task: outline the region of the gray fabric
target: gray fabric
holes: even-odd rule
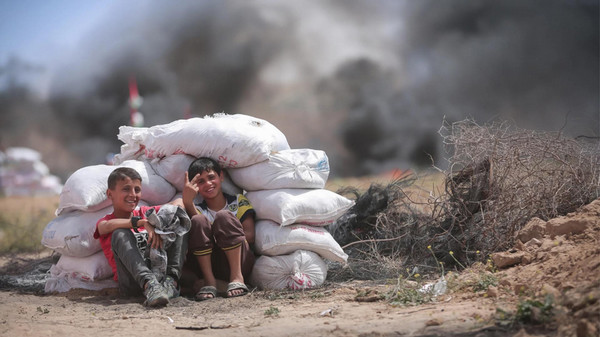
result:
[[[191,228],[191,222],[186,212],[181,207],[169,204],[162,206],[158,212],[153,208],[149,209],[145,214],[148,221],[155,229],[155,233],[161,236],[163,243],[163,248],[159,249],[151,248],[146,250],[146,254],[150,260],[152,272],[155,274],[158,280],[163,280],[167,271],[168,256],[167,251],[173,242],[175,242],[179,237],[183,237]]]

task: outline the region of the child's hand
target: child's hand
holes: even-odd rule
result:
[[[197,173],[190,182],[189,179],[188,173],[186,170],[185,175],[185,184],[184,188],[182,192],[182,197],[184,208],[186,212],[190,218],[196,215],[197,211],[194,205],[194,200],[198,193],[200,189],[198,185],[198,180],[199,182],[201,176]]]
[[[144,227],[147,230],[148,234],[148,243],[151,247],[155,249],[159,249],[163,247],[163,242],[161,236],[155,233],[154,227],[145,219],[142,220],[145,220]],[[142,221],[141,219],[140,222]]]
[[[194,198],[195,198],[199,191],[199,187],[197,186],[198,180],[201,176],[197,174],[190,182],[187,170],[185,173],[185,183],[184,188],[182,192],[182,196],[183,200],[184,203],[189,202],[193,202]]]

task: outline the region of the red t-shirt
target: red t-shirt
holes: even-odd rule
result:
[[[115,218],[114,213],[111,213],[98,220],[96,224],[96,228],[94,234],[94,238],[100,240],[100,243],[105,256],[107,258],[108,262],[112,269],[114,275],[113,279],[118,282],[118,277],[116,268],[116,264],[113,253],[111,243],[112,236],[112,232],[102,235],[99,234],[98,230],[98,226],[99,222],[106,220],[110,220]],[[138,209],[136,209],[132,212],[132,216],[138,216],[145,219],[146,218],[145,214],[149,209],[154,208],[157,213],[161,206],[142,206]],[[134,232],[138,241],[138,246],[139,248],[141,238],[145,238],[147,241],[147,232],[143,226],[138,228],[139,234]],[[131,230],[133,231],[133,227]]]

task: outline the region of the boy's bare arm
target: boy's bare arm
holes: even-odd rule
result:
[[[133,228],[131,221],[131,219],[121,218],[116,218],[114,219],[101,221],[98,225],[98,234],[103,235],[111,233],[115,230],[121,228]],[[139,227],[143,224],[139,223]]]
[[[248,217],[242,222],[242,226],[244,231],[245,237],[247,242],[251,244],[254,243],[255,237],[255,223],[253,218],[252,217]]]
[[[116,219],[106,220],[98,223],[98,233],[101,235],[112,233],[114,230],[122,228],[128,229],[133,228],[133,223],[132,225],[131,219],[119,218],[114,218]],[[154,228],[147,219],[141,219],[137,222],[138,227],[144,227],[148,233],[148,244],[153,248],[162,248],[163,244],[161,236],[155,233]]]

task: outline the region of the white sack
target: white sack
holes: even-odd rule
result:
[[[185,173],[190,165],[196,158],[192,156],[183,154],[176,154],[174,155],[170,155],[163,158],[156,158],[150,161],[151,166],[158,175],[162,177],[172,185],[174,186],[177,192],[182,192],[185,185]]]
[[[325,226],[333,224],[337,218],[338,218],[354,205],[354,201],[346,198],[334,192],[323,189],[280,189],[276,190],[267,190],[248,192],[246,195],[256,212],[257,219],[268,219],[285,226],[295,223],[307,224],[314,226]]]
[[[56,265],[51,266],[50,271],[50,275],[46,281],[45,288],[45,292],[66,292],[73,288],[80,288],[94,290],[98,290],[110,287],[116,287],[117,283],[112,278],[113,275],[112,270],[103,252],[100,251],[90,256],[79,258],[62,255]]]
[[[95,165],[81,168],[74,172],[66,181],[60,194],[59,201],[59,205],[56,211],[56,215],[77,210],[92,212],[108,207],[112,203],[106,198],[107,182],[108,175],[117,167],[105,165]]]
[[[7,149],[6,150],[6,156],[8,161],[17,162],[25,162],[30,163],[39,162],[41,159],[41,155],[39,152],[29,148],[23,147],[12,147]]]
[[[150,162],[151,165],[157,174],[162,177],[174,186],[177,192],[182,192],[185,185],[185,173],[189,167],[189,166],[196,158],[192,156],[180,154],[176,154],[165,157],[161,159],[156,158]],[[235,185],[229,175],[227,170],[224,170],[224,180],[222,184],[222,188],[223,192],[232,195],[234,195],[243,193],[243,189]],[[202,198],[198,195],[197,202],[201,202]]]
[[[256,260],[251,277],[251,284],[263,289],[290,289],[294,290],[314,288],[322,285],[326,279],[327,273],[327,266],[323,260],[316,254],[308,251],[299,250],[289,255],[282,255],[273,257],[265,256],[261,256]]]
[[[140,128],[125,126],[120,126],[118,137],[125,144],[121,146],[121,153],[115,156],[116,163],[129,159],[136,159],[143,155],[149,159],[160,158],[175,154],[186,154],[196,157],[209,157],[215,159],[225,168],[242,167],[250,165],[266,160],[271,152],[290,149],[284,134],[267,121],[246,115],[215,114],[211,116],[178,120],[168,124],[158,125],[148,128]]]
[[[81,280],[92,281],[105,279],[113,276],[112,269],[102,250],[92,255],[85,257],[75,257],[64,255],[60,257],[56,265],[56,268],[61,271],[78,275]]]
[[[62,190],[63,185],[62,185],[60,180],[61,179],[56,176],[52,175],[48,175],[48,176],[43,177],[40,182],[40,192],[46,194],[55,195],[59,195]]]
[[[144,161],[128,160],[117,166],[122,166],[134,168],[140,175],[142,179],[142,193],[141,200],[145,201],[150,205],[161,205],[169,202],[176,193],[175,188],[167,181],[156,173],[148,162]]]
[[[268,160],[247,167],[230,169],[229,172],[232,179],[237,185],[248,191],[267,190],[289,188],[324,188],[330,171],[328,158],[325,152],[320,150],[304,149],[291,149],[276,152],[270,155]]]
[[[255,249],[258,254],[272,256],[288,254],[297,250],[306,250],[314,252],[326,259],[333,261],[346,263],[348,256],[329,232],[325,228],[298,224],[283,227],[269,220],[258,220],[255,225]]]
[[[65,256],[80,257],[84,257],[89,256],[101,250],[100,241],[92,237],[95,230],[95,226],[98,220],[108,214],[112,213],[113,208],[110,206],[101,210],[94,212],[90,212],[76,211],[63,214],[50,221],[43,230],[41,243],[46,247],[55,251]]]
[[[108,207],[112,204],[105,194],[108,188],[107,181],[108,177],[113,170],[118,167],[129,167],[135,169],[140,175],[142,179],[142,199],[152,205],[161,205],[170,201],[176,192],[174,187],[162,177],[156,174],[148,162],[143,161],[129,160],[117,166],[103,165],[99,165],[89,166],[81,168],[72,174],[67,180],[64,185],[59,198],[59,205],[55,215],[60,215],[64,212],[69,212],[77,210],[92,212]]]

